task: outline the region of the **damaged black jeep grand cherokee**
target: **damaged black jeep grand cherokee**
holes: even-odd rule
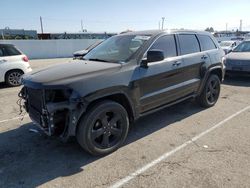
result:
[[[23,87],[19,95],[24,101],[25,108],[33,122],[38,125],[45,133],[66,139],[72,136],[76,136],[79,143],[86,151],[94,155],[103,155],[113,152],[123,144],[127,136],[130,124],[140,117],[165,107],[190,98],[195,98],[203,107],[211,107],[216,103],[220,92],[220,84],[224,76],[224,67],[222,60],[224,53],[214,38],[207,32],[183,31],[155,31],[131,32],[111,37],[90,51],[83,59],[76,62],[63,64],[30,73],[23,78]]]

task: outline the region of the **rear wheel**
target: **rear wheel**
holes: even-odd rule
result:
[[[210,107],[214,105],[217,101],[219,97],[220,91],[220,80],[218,76],[212,73],[206,82],[205,87],[204,87],[202,92],[200,96],[197,97],[197,100],[199,104],[203,107]]]
[[[21,85],[21,77],[23,74],[23,72],[19,70],[14,70],[7,72],[7,73],[5,77],[5,81],[8,86],[12,86],[12,87]]]
[[[127,136],[129,127],[129,123],[127,111],[125,110],[123,106],[118,103],[111,101],[107,100],[99,103],[93,106],[81,120],[78,127],[76,135],[77,135],[77,139],[80,145],[87,151],[93,155],[105,155],[110,153],[118,149],[124,142]]]

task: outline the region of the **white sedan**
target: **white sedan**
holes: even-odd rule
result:
[[[21,76],[26,73],[31,71],[32,70],[28,61],[28,59],[26,55],[25,55],[13,45],[11,44],[0,44],[0,82],[5,82],[7,85],[12,86],[17,86],[21,85]]]

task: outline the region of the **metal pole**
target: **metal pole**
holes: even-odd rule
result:
[[[240,20],[240,26],[239,30],[242,31],[242,20]]]
[[[164,28],[164,23],[165,17],[162,17],[162,31]]]
[[[43,26],[42,17],[40,15],[40,19],[41,31],[43,35]]]
[[[4,35],[2,30],[2,39],[5,40]]]
[[[81,19],[81,30],[83,33],[83,21]]]

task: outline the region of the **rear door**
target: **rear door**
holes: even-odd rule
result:
[[[141,113],[155,108],[170,102],[178,98],[177,91],[182,79],[182,74],[181,70],[182,64],[182,58],[178,56],[177,49],[176,40],[175,35],[165,35],[158,38],[152,45],[149,50],[160,50],[164,52],[165,59],[161,61],[149,63],[147,68],[140,67],[140,78],[141,78],[138,82],[140,91],[140,95]]]
[[[5,57],[4,54],[4,50],[0,44],[0,82],[3,82],[4,80],[4,76],[5,72],[3,63],[7,62],[5,61],[7,60],[3,57]]]
[[[218,48],[212,39],[209,35],[203,35],[199,34],[198,37],[198,38],[200,42],[201,47],[201,51],[203,51],[206,55],[207,56],[208,56],[211,62],[216,63],[220,63],[221,61],[221,54],[219,52]],[[209,64],[208,65],[209,67]]]
[[[186,71],[183,71],[183,78],[185,78],[183,81],[183,86],[182,90],[185,95],[191,94],[195,94],[197,92],[200,85],[202,74],[203,69],[205,65],[210,63],[210,59],[206,53],[201,51],[201,49],[199,41],[196,35],[194,34],[178,34],[179,49],[183,59],[183,69]]]

